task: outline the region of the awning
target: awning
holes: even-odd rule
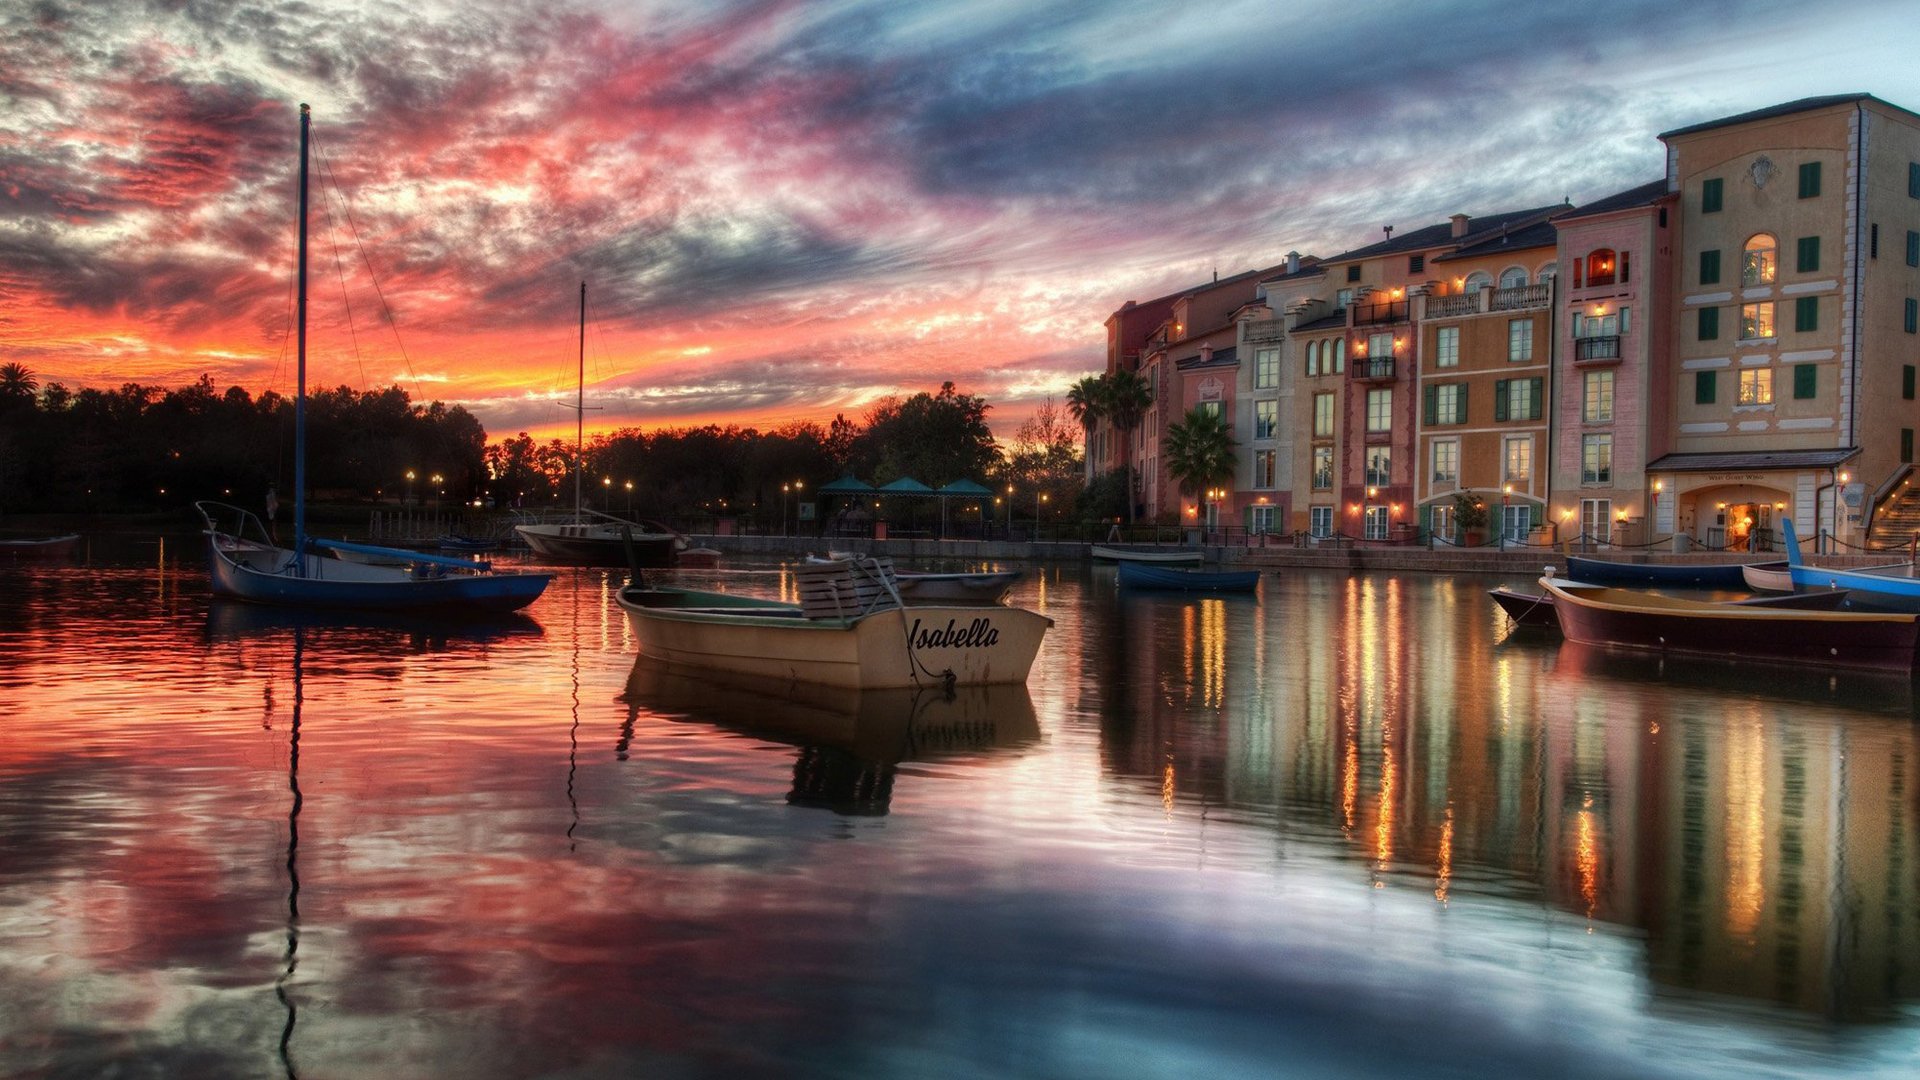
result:
[[[1823,449],[1710,453],[1671,453],[1648,464],[1645,469],[1646,473],[1677,472],[1794,471],[1809,469],[1833,469],[1862,453],[1860,447]]]

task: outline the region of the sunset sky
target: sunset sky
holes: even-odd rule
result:
[[[289,331],[299,101],[313,104],[315,141],[310,385],[398,386],[472,409],[493,436],[571,432],[579,282],[589,282],[588,428],[858,417],[877,398],[955,383],[988,400],[1003,438],[1042,400],[1103,365],[1102,321],[1118,305],[1304,253],[1327,255],[1449,216],[1596,198],[1662,174],[1659,131],[1813,94],[1865,92],[1920,110],[1920,6],[1912,2],[1242,3],[936,0],[413,0],[396,4],[327,0],[0,0],[0,362],[23,362],[44,384],[181,386],[207,372],[219,387],[293,390]]]

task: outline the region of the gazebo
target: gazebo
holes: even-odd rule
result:
[[[980,516],[983,538],[985,538],[988,512],[987,508],[993,496],[992,490],[972,480],[960,479],[941,487],[936,494],[942,499],[942,533],[945,534],[948,515],[948,504],[953,499],[977,499],[980,503]]]
[[[949,504],[953,499],[980,500],[982,504],[981,522],[984,535],[987,515],[986,504],[993,496],[992,490],[975,481],[963,479],[955,481],[936,490],[913,477],[902,477],[880,487],[874,487],[850,475],[845,476],[816,488],[816,495],[824,501],[837,496],[848,500],[842,509],[842,518],[853,517],[852,506],[864,504],[869,498],[886,499],[904,498],[921,499],[938,499],[940,506],[940,533],[943,538],[947,530]]]

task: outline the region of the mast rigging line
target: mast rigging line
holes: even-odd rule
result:
[[[351,204],[333,169],[330,158],[316,142],[314,152],[336,198],[340,201],[342,214],[378,299],[391,331],[417,398],[424,403],[427,396],[399,332],[398,324],[352,215]],[[342,272],[342,288],[345,293],[344,276]],[[352,325],[350,306],[348,325]],[[364,366],[361,374],[365,380]]]

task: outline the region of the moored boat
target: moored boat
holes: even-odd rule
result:
[[[1119,585],[1133,588],[1203,592],[1254,592],[1257,588],[1260,577],[1259,571],[1207,571],[1141,562],[1123,561],[1117,567]]]
[[[1781,521],[1788,553],[1789,574],[1795,588],[1851,590],[1860,605],[1900,611],[1920,611],[1920,568],[1909,562],[1862,568],[1816,567],[1805,564],[1791,519]]]
[[[861,688],[1025,683],[1051,619],[1032,611],[995,605],[902,605],[896,584],[874,560],[843,560],[797,566],[801,603],[788,603],[731,593],[630,585],[618,593],[643,655],[656,660],[758,677]]]
[[[1707,564],[1681,563],[1633,563],[1568,555],[1567,577],[1581,583],[1654,587],[1739,590],[1746,587],[1742,571],[1745,563]]]
[[[1489,590],[1489,594],[1518,627],[1558,630],[1559,624],[1552,595],[1530,594],[1502,586]],[[1836,611],[1847,607],[1851,593],[1846,590],[1821,589],[1806,592],[1770,594],[1734,600],[1716,602],[1732,606]]]
[[[1770,592],[1791,593],[1793,588],[1789,563],[1783,560],[1773,562],[1746,564],[1741,567],[1744,585],[1755,592]]]
[[[52,560],[66,558],[75,550],[81,538],[79,534],[65,534],[60,536],[27,538],[12,538],[0,539],[0,558],[19,560]]]
[[[901,598],[912,604],[938,603],[995,604],[1001,602],[1024,574],[1021,570],[949,572],[894,571]],[[831,550],[825,559],[815,556],[808,557],[811,563],[863,558],[854,552]]]
[[[1912,671],[1920,638],[1920,615],[1811,610],[1770,606],[1716,603],[1544,577],[1539,582],[1552,601],[1563,636],[1585,644],[1746,660]]]
[[[1196,564],[1203,561],[1203,554],[1197,550],[1164,548],[1148,549],[1114,548],[1110,546],[1092,545],[1089,553],[1094,560],[1119,562],[1186,564]]]

